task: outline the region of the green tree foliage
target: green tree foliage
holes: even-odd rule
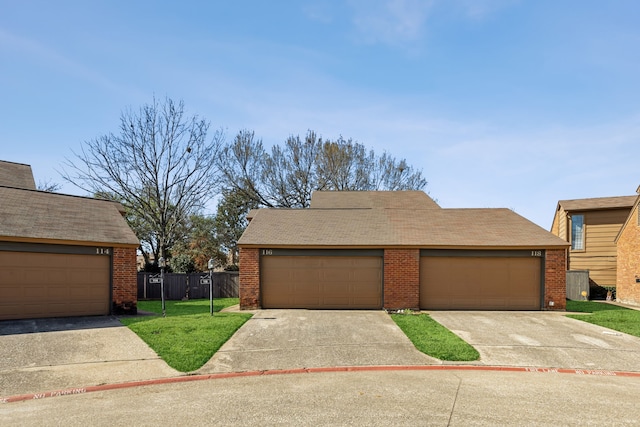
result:
[[[65,180],[92,194],[105,194],[123,204],[127,213],[127,220],[141,241],[142,254],[153,253],[156,264],[160,256],[168,257],[172,246],[183,239],[189,217],[199,212],[216,193],[211,189],[217,184],[216,158],[223,139],[222,131],[214,132],[213,138],[207,138],[210,124],[197,116],[186,116],[183,101],[176,103],[168,98],[160,103],[155,100],[136,111],[129,110],[122,113],[119,132],[107,134],[85,142],[81,152],[66,161],[63,176]]]
[[[216,233],[216,218],[200,215],[191,215],[186,224],[186,228],[183,239],[175,244],[171,251],[172,257],[171,264],[173,271],[184,273],[207,271],[209,259],[214,259],[216,267],[222,267],[226,265],[227,259],[225,252],[221,250],[220,242]]]
[[[351,139],[346,140],[341,137],[334,141],[324,140],[310,130],[302,140],[299,136],[290,136],[283,145],[274,145],[269,153],[251,131],[240,131],[232,143],[223,147],[218,163],[220,169],[224,188],[235,193],[259,206],[272,207],[309,207],[312,191],[319,190],[359,191],[366,190],[419,190],[424,188],[427,182],[422,176],[422,172],[414,169],[404,159],[398,160],[386,152],[380,155]]]

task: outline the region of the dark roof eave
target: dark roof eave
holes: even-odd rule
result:
[[[58,245],[83,246],[112,247],[133,248],[137,248],[140,246],[140,242],[135,242],[131,241],[127,242],[116,242],[112,241],[108,242],[76,240],[68,240],[32,237],[8,236],[4,236],[0,235],[0,241],[6,242],[25,243],[34,243]]]

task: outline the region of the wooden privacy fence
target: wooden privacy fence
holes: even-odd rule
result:
[[[570,270],[566,272],[566,298],[570,300],[588,300],[590,295],[589,276],[589,270]],[[584,296],[581,294],[585,292]]]
[[[209,298],[209,273],[194,273],[190,274],[164,273],[164,279],[165,299],[170,300],[196,299]],[[212,285],[214,298],[237,298],[239,294],[239,272],[213,272],[212,277],[213,282]],[[161,294],[160,273],[150,273],[140,272],[137,277],[138,295],[138,300],[151,299],[161,299]]]

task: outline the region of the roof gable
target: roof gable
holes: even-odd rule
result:
[[[393,209],[437,209],[441,207],[423,191],[315,191],[312,195],[310,206],[311,208],[318,209],[374,208]]]
[[[121,205],[116,202],[30,190],[6,187],[0,187],[0,239],[21,240],[29,240],[33,239],[82,243],[118,244],[125,245],[138,245],[139,241],[121,214]]]
[[[0,185],[10,187],[35,190],[36,188],[31,166],[29,165],[4,161],[0,160]]]
[[[635,202],[630,211],[625,222],[620,229],[614,241],[617,244],[620,238],[626,229],[629,225],[635,222],[635,218],[637,214],[636,212],[640,205],[640,186],[638,189],[639,194],[636,198]]]
[[[561,200],[557,204],[566,211],[599,210],[606,209],[630,208],[634,205],[637,195],[628,196],[606,197],[581,199]]]

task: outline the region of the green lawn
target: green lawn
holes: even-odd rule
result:
[[[427,314],[391,314],[391,317],[412,342],[418,350],[428,355],[441,360],[452,361],[471,361],[479,359],[479,354],[476,349],[434,320]]]
[[[204,365],[213,355],[252,315],[248,313],[219,313],[223,308],[238,304],[238,298],[223,298],[214,300],[214,316],[210,315],[210,300],[166,301],[166,318],[161,317],[161,301],[138,301],[138,310],[156,313],[158,315],[130,317],[121,318],[120,321],[131,329],[143,340],[164,360],[174,369],[184,372],[189,372],[197,369]]]
[[[587,322],[632,335],[640,337],[640,311],[626,308],[602,302],[580,301],[574,301],[568,300],[566,309],[570,312],[590,313],[588,314],[568,314],[567,317]]]

